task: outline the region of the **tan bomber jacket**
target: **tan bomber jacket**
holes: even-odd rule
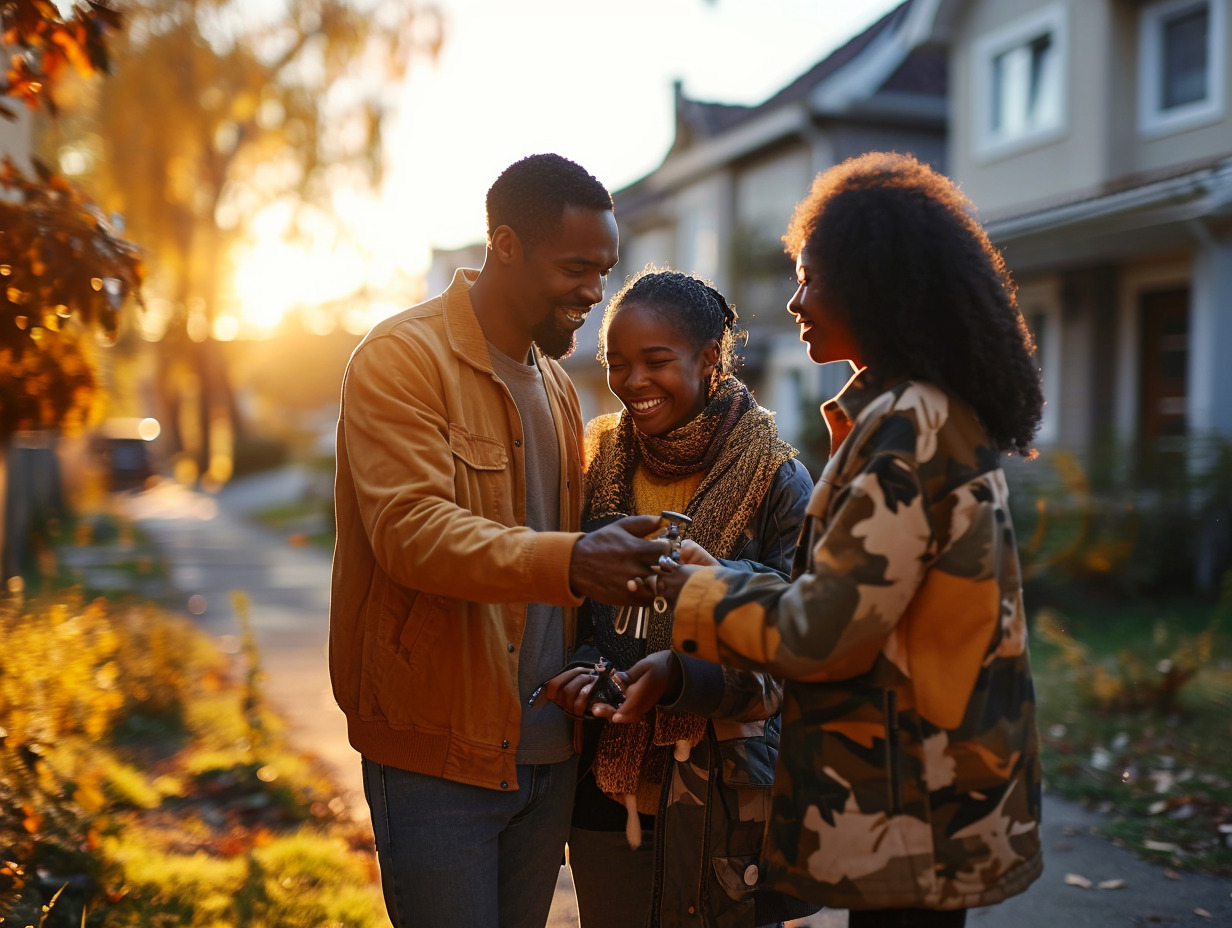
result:
[[[575,608],[580,603],[567,582],[572,548],[580,535],[582,422],[576,391],[558,363],[537,354],[557,428],[561,459],[561,531],[537,533],[525,527],[525,462],[520,419],[511,395],[493,371],[484,337],[468,296],[477,271],[459,269],[446,292],[377,324],[354,351],[344,376],[338,427],[335,499],[337,526],[330,611],[329,660],[334,696],[347,717],[350,743],[364,756],[381,764],[496,789],[517,789],[515,763],[521,708],[517,690],[519,652],[528,600]],[[573,650],[574,608],[565,608],[566,654]]]

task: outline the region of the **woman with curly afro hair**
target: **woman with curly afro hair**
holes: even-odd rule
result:
[[[796,263],[798,287],[788,306],[812,361],[850,361],[856,372],[840,394],[821,408],[832,435],[831,457],[814,491],[790,580],[711,567],[663,564],[657,591],[675,603],[674,646],[684,654],[784,678],[783,729],[762,870],[767,885],[822,905],[849,909],[851,928],[962,926],[968,908],[993,904],[1024,890],[1040,874],[1038,737],[1018,559],[1001,453],[1029,456],[1043,401],[1032,349],[1004,263],[973,215],[973,207],[951,181],[907,155],[871,152],[820,174],[792,217],[783,241]]]

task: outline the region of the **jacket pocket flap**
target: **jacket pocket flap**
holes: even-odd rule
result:
[[[738,900],[755,890],[760,879],[759,857],[747,856],[713,857],[712,861],[717,881],[731,899]]]
[[[716,735],[722,782],[727,786],[741,788],[768,788],[773,786],[778,752],[778,716],[768,720],[739,724],[717,720],[713,720]]]
[[[457,424],[450,424],[450,445],[452,453],[465,464],[473,469],[482,470],[504,470],[508,461],[507,453],[501,442],[495,439],[474,434]]]

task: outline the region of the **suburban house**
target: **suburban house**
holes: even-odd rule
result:
[[[783,434],[797,443],[807,439],[808,407],[840,386],[846,374],[808,363],[784,306],[793,288],[792,271],[779,242],[787,217],[817,171],[871,148],[910,151],[944,170],[961,184],[1014,273],[1024,314],[1036,337],[1048,401],[1039,444],[1085,455],[1100,447],[1126,448],[1123,461],[1146,477],[1195,458],[1194,442],[1232,433],[1232,281],[1231,0],[908,0],[765,101],[752,107],[694,100],[676,85],[676,139],[658,169],[615,193],[622,248],[610,289],[650,262],[707,276],[732,299],[750,333],[744,373],[763,404],[777,410]],[[588,415],[614,407],[594,359],[597,324],[581,329],[579,350],[567,362]]]
[[[934,3],[930,41],[949,47],[950,117],[946,164],[972,200],[1018,281],[1020,303],[1039,343],[1047,404],[1040,443],[1081,452],[1112,443],[1136,449],[1130,457],[1145,477],[1177,464],[1198,439],[1232,435],[1232,210],[1232,116],[1229,112],[1229,58],[1232,43],[1227,0],[942,0]]]
[[[732,302],[749,334],[742,373],[762,404],[777,411],[781,435],[798,444],[822,437],[803,433],[818,418],[806,410],[836,392],[851,374],[846,364],[818,366],[809,362],[785,306],[794,289],[794,270],[780,239],[795,204],[804,196],[816,172],[872,148],[908,151],[938,167],[945,168],[946,49],[927,41],[933,21],[931,4],[908,0],[762,103],[750,107],[689,99],[679,82],[675,88],[675,140],[659,168],[614,194],[622,256],[610,279],[609,294],[648,263],[694,273],[712,281]],[[565,363],[579,391],[586,416],[617,408],[595,358],[599,326],[593,318],[579,333],[579,348]],[[824,462],[824,445],[808,457],[814,469]]]

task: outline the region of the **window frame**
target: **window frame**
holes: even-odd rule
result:
[[[1225,109],[1226,0],[1156,0],[1143,6],[1139,12],[1138,45],[1138,121],[1140,134],[1147,138],[1176,133],[1216,122],[1223,118]],[[1206,99],[1165,110],[1162,105],[1163,25],[1177,14],[1204,4],[1208,10],[1207,61],[1207,79],[1208,93]]]
[[[1018,19],[975,40],[972,46],[972,77],[974,117],[973,147],[977,158],[988,160],[1051,143],[1068,134],[1070,69],[1069,50],[1069,11],[1066,3],[1057,3]],[[1056,123],[1033,128],[1017,135],[1008,137],[992,129],[992,69],[994,61],[1003,54],[1028,43],[1045,32],[1051,34],[1056,58],[1058,94]]]

